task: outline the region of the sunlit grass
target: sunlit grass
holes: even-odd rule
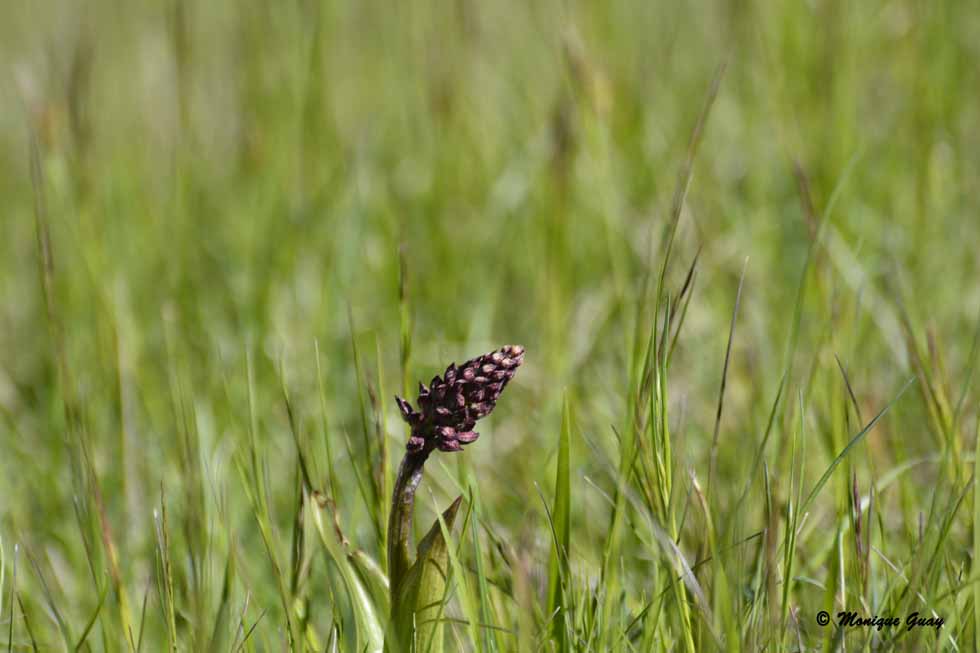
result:
[[[515,341],[527,346],[526,362],[472,448],[430,461],[416,501],[415,535],[448,534],[446,599],[425,612],[440,615],[445,651],[974,650],[979,646],[977,499],[978,184],[980,180],[979,13],[956,2],[669,4],[372,3],[202,3],[162,0],[149,3],[12,3],[0,24],[0,595],[0,650],[376,651],[390,626],[386,527],[397,466],[408,436],[391,395],[409,396],[443,366]],[[817,625],[817,612],[943,618],[943,628],[839,629]],[[438,518],[458,495],[463,499],[454,521]]]

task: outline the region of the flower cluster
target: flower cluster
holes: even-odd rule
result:
[[[523,362],[524,348],[518,345],[510,345],[464,362],[460,367],[451,363],[442,376],[435,376],[427,387],[419,383],[418,410],[402,397],[395,397],[403,418],[411,427],[411,435],[406,447],[408,452],[428,454],[435,449],[447,452],[461,451],[463,445],[474,442],[480,434],[473,431],[476,421],[488,415],[493,409],[503,390]]]

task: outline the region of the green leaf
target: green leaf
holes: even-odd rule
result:
[[[214,624],[209,646],[209,651],[226,650],[225,641],[227,635],[232,588],[235,576],[235,555],[229,550],[225,566],[223,581],[218,612]]]
[[[449,572],[449,552],[443,526],[447,535],[452,529],[462,499],[460,495],[442,514],[419,544],[416,561],[408,570],[400,587],[396,590],[398,594],[393,607],[394,640],[388,648],[401,653],[443,653],[443,613]]]
[[[566,394],[563,404],[562,422],[560,431],[555,496],[552,513],[554,543],[549,564],[549,573],[547,615],[554,615],[553,628],[559,651],[568,650],[568,643],[566,635],[566,615],[567,611],[566,592],[569,575],[569,567],[568,552],[570,544],[570,464],[569,449],[571,425],[571,416],[569,402]]]
[[[980,422],[978,422],[978,428],[974,461],[974,503],[973,526],[973,575],[976,576],[976,568],[980,559],[980,483],[975,482],[980,475]],[[975,582],[973,586],[974,600],[974,640],[976,650],[980,650],[980,583]]]
[[[369,653],[380,653],[384,646],[384,632],[378,617],[378,612],[367,591],[350,564],[340,536],[337,532],[329,533],[323,519],[323,512],[329,503],[317,493],[313,493],[312,501],[306,501],[311,508],[312,517],[324,548],[337,567],[349,595],[355,618],[357,630],[357,650]]]
[[[390,587],[388,578],[377,561],[361,549],[348,547],[347,552],[348,558],[361,579],[365,583],[376,608],[377,614],[388,614],[389,608],[388,604]]]

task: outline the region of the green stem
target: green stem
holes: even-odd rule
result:
[[[415,493],[422,479],[424,464],[430,452],[407,453],[400,464],[392,495],[392,502],[388,525],[388,567],[392,614],[395,614],[396,599],[399,587],[410,566],[409,543],[412,536],[412,529]]]

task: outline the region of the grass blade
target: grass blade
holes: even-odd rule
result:
[[[894,398],[856,435],[850,441],[830,465],[818,481],[800,507],[799,514],[804,514],[811,503],[829,479],[835,469],[844,459],[853,447],[860,442],[877,423],[900,398],[916,379],[910,378],[903,386]]]
[[[973,533],[973,567],[975,576],[978,563],[980,563],[980,483],[974,483],[974,492]],[[973,582],[974,614],[974,638],[975,650],[980,650],[980,582]],[[977,435],[975,448],[974,467],[974,478],[980,478],[980,421],[978,421]]]
[[[552,633],[559,651],[569,651],[569,643],[566,636],[567,622],[567,585],[569,576],[570,516],[571,495],[569,450],[570,446],[571,414],[567,393],[563,401],[562,419],[559,440],[555,496],[552,513],[554,540],[549,563],[548,588],[546,609],[548,614],[555,614],[552,624]]]

